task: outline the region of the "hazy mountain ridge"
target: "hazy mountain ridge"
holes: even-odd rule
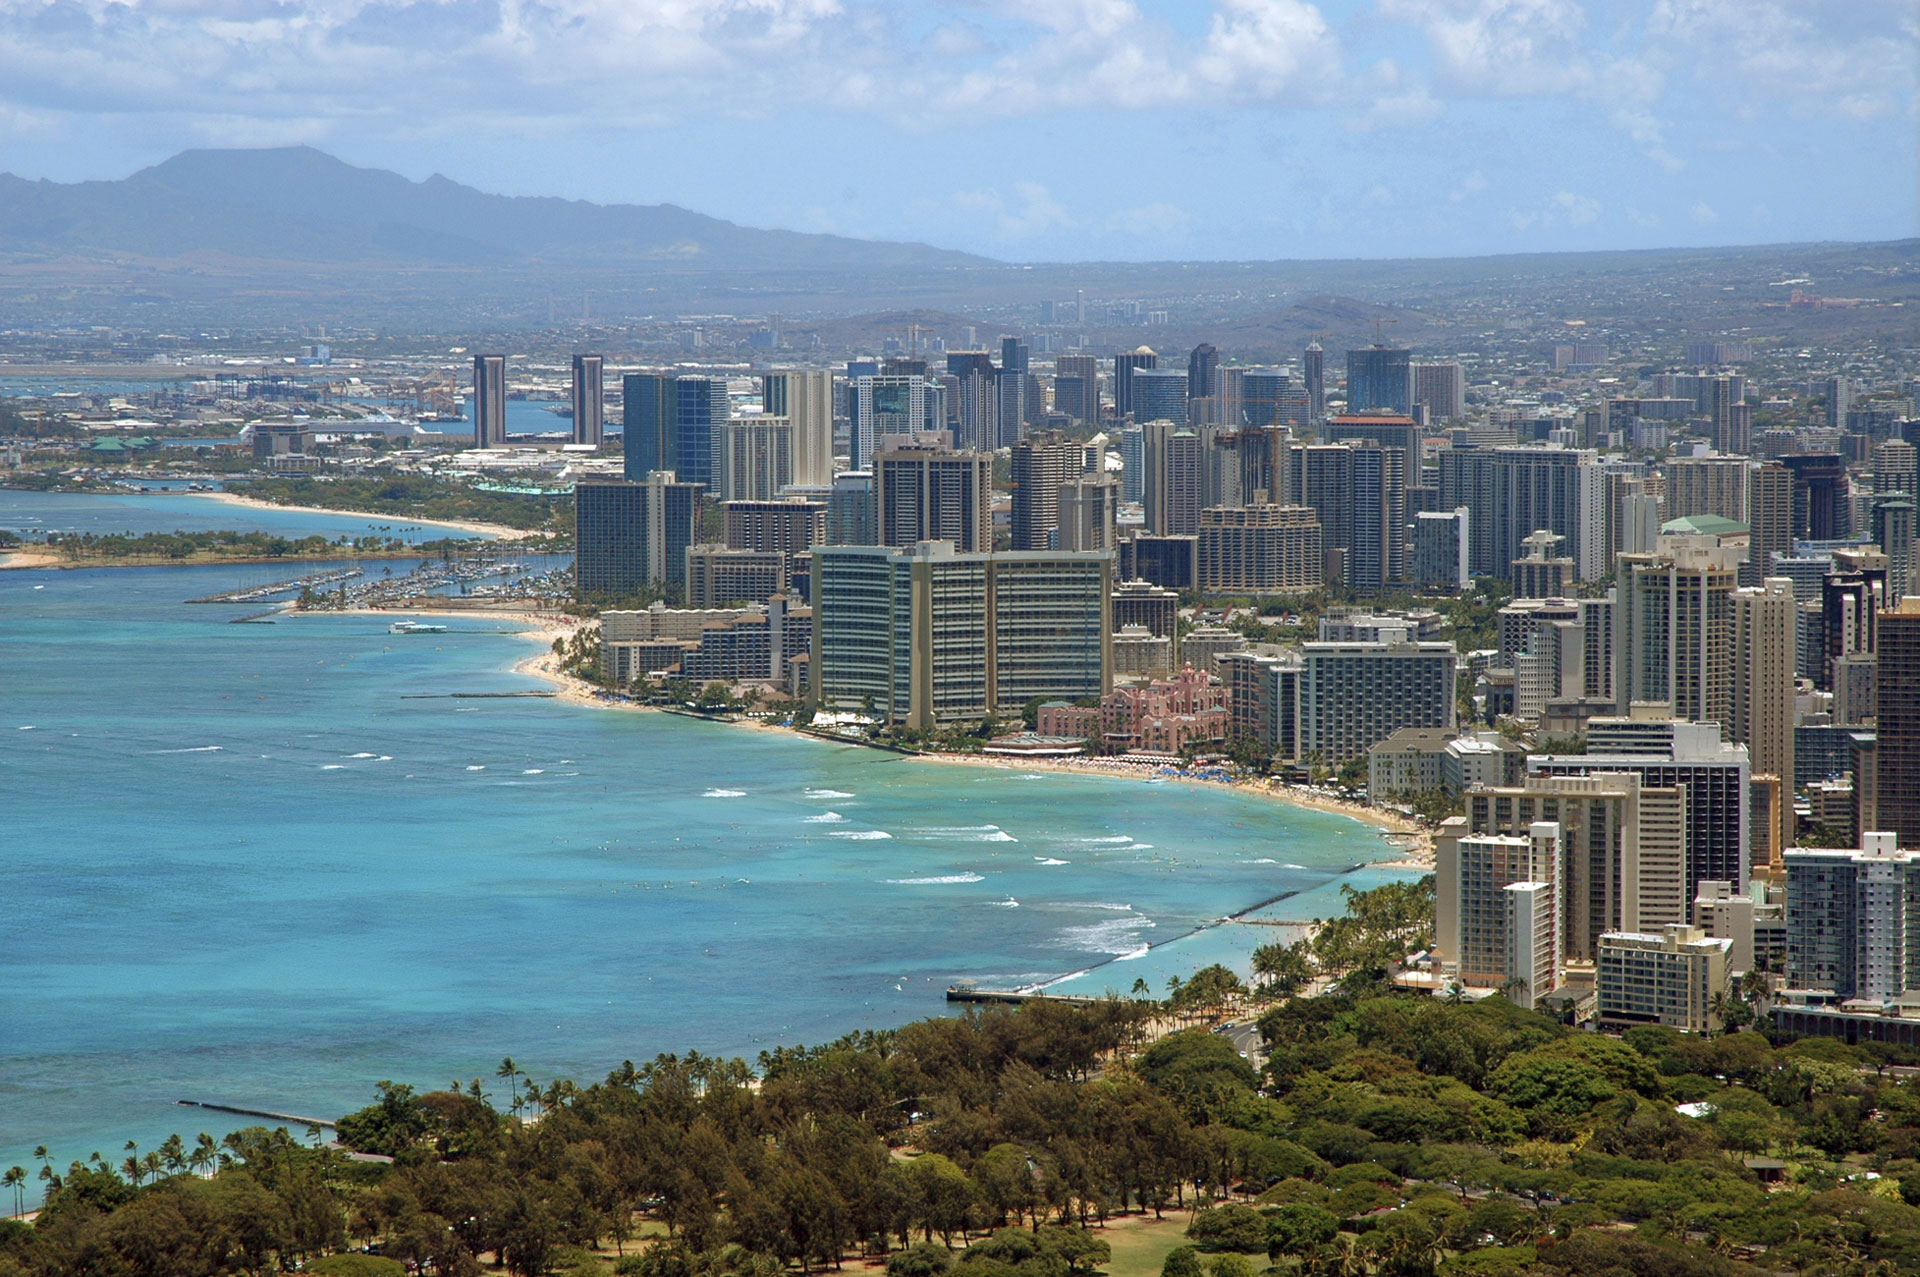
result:
[[[388,171],[355,167],[307,146],[271,150],[191,150],[120,180],[61,184],[0,174],[0,238],[9,252],[132,253],[160,259],[208,249],[248,258],[297,262],[410,261],[433,265],[543,261],[572,264],[600,261],[626,265],[656,262],[710,269],[932,268],[991,264],[988,259],[931,247],[746,227],[670,205],[602,205],[556,198],[495,196],[436,175],[418,183]]]

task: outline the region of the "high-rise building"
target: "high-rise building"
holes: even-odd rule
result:
[[[853,468],[868,468],[878,450],[891,446],[887,436],[913,437],[938,427],[931,423],[929,387],[926,379],[915,376],[875,376],[858,378],[850,387],[851,446],[850,461]]]
[[[1535,821],[1555,821],[1563,830],[1567,953],[1578,960],[1592,962],[1601,934],[1614,930],[1656,930],[1689,917],[1684,889],[1687,876],[1688,837],[1687,790],[1675,785],[1652,785],[1633,772],[1606,771],[1588,775],[1528,775],[1520,785],[1481,785],[1463,794],[1464,819],[1442,827],[1477,835],[1522,836]],[[1456,907],[1436,896],[1437,913]]]
[[[1530,534],[1522,542],[1523,554],[1511,564],[1514,598],[1519,599],[1554,599],[1566,597],[1570,592],[1576,573],[1576,562],[1563,553],[1567,538],[1542,529]]]
[[[723,429],[731,414],[727,383],[722,379],[699,376],[680,376],[675,381],[675,424],[680,480],[695,483],[717,493],[717,460]]]
[[[487,448],[504,446],[507,440],[506,413],[505,356],[480,354],[473,357],[474,447]]]
[[[1147,530],[1156,535],[1195,535],[1204,501],[1201,444],[1194,431],[1166,420],[1153,420],[1140,426],[1143,442],[1142,498]]]
[[[1067,480],[1081,472],[1082,456],[1079,446],[1055,432],[1030,436],[1013,444],[1010,453],[1011,507],[1011,548],[1017,551],[1054,549],[1060,522],[1060,490]]]
[[[1187,395],[1190,400],[1215,398],[1219,391],[1219,352],[1211,343],[1201,343],[1194,348],[1189,357],[1187,373],[1188,381]]]
[[[1660,717],[1655,709],[1643,707],[1630,717],[1589,720],[1585,755],[1533,755],[1528,758],[1529,777],[1591,775],[1614,772],[1636,774],[1644,786],[1686,790],[1687,868],[1681,899],[1691,901],[1702,879],[1726,880],[1744,891],[1749,875],[1750,760],[1745,747],[1722,742],[1717,725],[1682,722]]]
[[[1656,1024],[1707,1035],[1722,1026],[1721,1011],[1729,992],[1731,939],[1708,936],[1700,928],[1676,924],[1659,933],[1617,932],[1601,936],[1595,972],[1596,1015],[1599,1023],[1617,1028]]]
[[[1791,473],[1779,462],[1769,461],[1748,469],[1747,521],[1750,531],[1748,558],[1739,571],[1743,586],[1755,586],[1772,573],[1773,554],[1791,555],[1793,547],[1792,504],[1793,481]]]
[[[1527,535],[1542,528],[1566,537],[1582,580],[1595,580],[1613,569],[1607,559],[1605,473],[1592,451],[1543,447],[1455,448],[1441,450],[1439,457],[1439,497],[1441,508],[1468,507],[1472,514],[1470,563],[1474,573],[1506,579]]]
[[[1852,533],[1845,461],[1837,452],[1791,454],[1780,459],[1793,476],[1792,504],[1793,534],[1800,539],[1823,541],[1844,539]]]
[[[788,418],[777,416],[759,415],[731,419],[719,425],[719,445],[715,451],[719,467],[712,484],[721,501],[747,501],[770,502],[793,481],[792,471],[793,431]]]
[[[1033,697],[1070,700],[1102,695],[1112,687],[1110,554],[960,553],[948,542],[932,541],[905,547],[823,547],[814,554],[813,702],[821,708],[854,709],[870,706],[883,720],[917,730],[932,730],[988,717],[1016,715]]]
[[[1905,845],[1920,848],[1920,598],[1906,597],[1880,614],[1877,637],[1876,729],[1878,738],[1875,782],[1877,818],[1882,829],[1896,833]]]
[[[833,481],[833,393],[832,374],[824,370],[771,372],[762,377],[763,411],[769,415],[787,417],[792,429],[792,484],[813,487],[826,487]]]
[[[1131,503],[1143,502],[1146,485],[1145,426],[1133,423],[1119,429],[1116,441],[1122,464],[1121,479],[1121,500]]]
[[[1198,569],[1202,591],[1254,594],[1313,590],[1322,586],[1324,557],[1320,525],[1313,511],[1307,507],[1270,505],[1208,509],[1200,513],[1198,528]]]
[[[1132,415],[1134,420],[1143,422],[1152,419],[1136,413],[1133,398],[1133,373],[1142,369],[1151,370],[1157,368],[1157,354],[1144,345],[1131,352],[1124,352],[1114,357],[1113,389],[1115,414],[1122,419]],[[1177,420],[1184,422],[1186,418],[1183,411]]]
[[[814,545],[825,543],[828,506],[816,501],[782,500],[736,500],[727,502],[723,508],[725,544],[730,549],[770,552],[777,551],[791,556],[808,552]]]
[[[1787,982],[1790,987],[1832,992],[1837,998],[1889,1002],[1920,983],[1920,853],[1901,850],[1897,834],[1878,831],[1861,834],[1858,849],[1789,848],[1784,855],[1787,884]]]
[[[947,374],[954,379],[954,389],[948,412],[953,424],[955,444],[962,449],[993,448],[999,439],[997,370],[989,353],[977,351],[951,351],[947,357]]]
[[[654,471],[676,470],[678,462],[677,394],[674,376],[654,373],[629,373],[622,379],[623,461],[625,479],[639,482]]]
[[[1458,362],[1421,362],[1412,364],[1413,404],[1426,406],[1431,421],[1463,420],[1466,416],[1463,368]]]
[[[1412,407],[1411,350],[1375,345],[1347,351],[1347,410],[1348,414],[1383,413],[1410,415]]]
[[[1744,547],[1725,546],[1717,536],[1662,535],[1660,549],[1652,555],[1621,555],[1619,656],[1622,674],[1615,691],[1622,710],[1639,701],[1670,705],[1675,718],[1727,727],[1733,707],[1733,597]]]
[[[1401,468],[1404,484],[1411,485],[1417,482],[1422,470],[1421,430],[1412,417],[1387,413],[1362,414],[1349,412],[1332,418],[1327,422],[1325,439],[1330,443],[1349,441],[1374,443],[1397,450],[1402,455]]]
[[[892,547],[907,547],[923,541],[950,542],[959,553],[983,552],[992,549],[991,495],[991,456],[981,453],[915,445],[886,446],[872,458],[877,544]]]
[[[576,484],[576,593],[582,597],[630,595],[645,586],[685,583],[686,549],[692,544],[702,490],[700,485],[678,482],[672,472],[656,471],[643,481],[589,480]]]
[[[1911,442],[1904,439],[1892,438],[1875,445],[1872,455],[1872,464],[1874,475],[1874,492],[1879,493],[1904,493],[1913,498],[1920,499],[1920,454]]]
[[[1304,644],[1299,695],[1300,748],[1303,756],[1317,751],[1325,766],[1334,767],[1365,754],[1371,746],[1403,727],[1455,727],[1456,653],[1450,642],[1387,643],[1311,643]]]
[[[1120,544],[1121,574],[1127,580],[1143,580],[1170,590],[1190,590],[1198,587],[1197,535],[1156,535],[1137,533]]]
[[[687,605],[692,608],[711,609],[744,604],[762,603],[776,594],[785,595],[789,582],[789,558],[784,552],[740,549],[731,549],[725,546],[696,544],[686,550],[685,584]]]
[[[1377,593],[1404,579],[1406,531],[1404,452],[1398,448],[1371,443],[1354,442],[1343,445],[1352,453],[1349,468],[1350,484],[1346,498],[1348,531],[1342,570],[1344,584],[1356,591]]]
[[[1310,341],[1303,354],[1302,369],[1303,379],[1308,396],[1311,420],[1316,422],[1325,418],[1324,352],[1319,340]]]
[[[1114,552],[1117,547],[1117,517],[1120,485],[1108,476],[1082,473],[1071,477],[1059,488],[1057,526],[1053,548],[1065,552]]]
[[[869,470],[849,470],[835,474],[828,502],[826,545],[879,545],[874,473]]]
[[[1790,580],[1768,577],[1759,588],[1736,590],[1732,597],[1733,692],[1726,739],[1748,747],[1752,774],[1776,776],[1791,787],[1794,775],[1794,693],[1796,605]]]
[[[1129,377],[1130,399],[1134,419],[1140,422],[1169,421],[1185,426],[1189,420],[1187,375],[1178,369],[1135,368]]]
[[[1870,509],[1869,526],[1871,538],[1887,560],[1887,597],[1890,602],[1906,596],[1914,590],[1915,502],[1905,491],[1874,496]]]
[[[1874,655],[1877,651],[1877,621],[1880,613],[1891,601],[1887,592],[1888,557],[1873,549],[1846,550],[1837,548],[1832,554],[1833,563],[1821,582],[1819,628],[1825,654],[1825,667],[1816,672],[1816,681],[1822,688],[1831,689],[1832,663],[1842,658]]]
[[[1313,424],[1309,397],[1305,384],[1285,370],[1276,368],[1249,368],[1241,370],[1222,370],[1223,377],[1229,372],[1237,372],[1239,413],[1238,424],[1247,429],[1258,430],[1284,429],[1294,435],[1305,436]]]
[[[1098,360],[1094,356],[1062,355],[1055,361],[1054,406],[1056,411],[1083,425],[1097,425],[1100,415]]]
[[[599,446],[604,441],[604,409],[603,360],[601,356],[577,354],[572,357],[571,401],[572,413],[572,441],[576,444]]]
[[[1748,523],[1749,463],[1744,457],[1714,456],[1674,459],[1666,465],[1665,517],[1669,520],[1704,515],[1712,515],[1743,524]]]
[[[1849,379],[1842,375],[1826,379],[1825,387],[1826,409],[1826,425],[1829,430],[1844,431],[1847,425],[1848,414],[1853,402],[1853,387]]]
[[[1416,584],[1431,587],[1463,588],[1470,580],[1468,523],[1471,513],[1463,506],[1450,511],[1422,511],[1413,518],[1413,552],[1412,577]]]
[[[1535,822],[1522,834],[1462,833],[1458,819],[1448,821],[1436,843],[1435,949],[1446,975],[1464,985],[1506,989],[1510,999],[1527,1008],[1558,986],[1565,954],[1562,879],[1564,853],[1562,827],[1550,821]]]

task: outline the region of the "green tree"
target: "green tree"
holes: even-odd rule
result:
[[[1170,1251],[1163,1262],[1160,1277],[1207,1277],[1195,1246],[1177,1246]]]

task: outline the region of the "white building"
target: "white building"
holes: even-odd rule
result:
[[[1661,1024],[1687,1031],[1707,1032],[1720,1027],[1719,1018],[1712,1013],[1715,996],[1728,993],[1732,940],[1707,936],[1697,928],[1673,924],[1662,933],[1610,932],[1601,936],[1596,967],[1596,987],[1599,1021],[1611,1025]]]

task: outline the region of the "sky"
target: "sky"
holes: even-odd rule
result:
[[[933,243],[1015,261],[1399,257],[1821,240],[1883,240],[1920,235],[1920,0],[617,0],[0,0],[0,170],[59,181],[121,177],[185,148],[313,144],[346,160],[423,179],[434,172],[489,191],[637,203],[669,202],[746,224]]]

